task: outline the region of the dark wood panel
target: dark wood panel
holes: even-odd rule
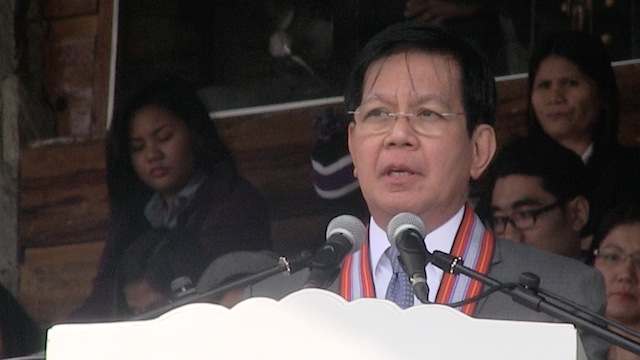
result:
[[[623,144],[630,146],[640,146],[640,63],[621,66],[616,69],[616,76],[620,90],[621,102],[621,120],[618,133],[619,141]]]
[[[88,141],[52,144],[26,149],[21,154],[20,211],[20,246],[25,252],[21,275],[21,300],[35,319],[42,323],[62,320],[88,293],[107,229],[108,209],[106,186],[104,182],[104,139],[99,138]],[[260,189],[268,202],[276,251],[285,254],[305,249],[313,250],[323,242],[326,225],[333,216],[343,213],[350,199],[342,203],[320,200],[312,188],[310,158],[314,143],[312,124],[319,108],[297,110],[216,120],[221,135],[235,154],[241,173]],[[498,83],[499,103],[496,130],[500,144],[516,133],[525,133],[524,118],[526,106],[526,79],[516,79]],[[620,130],[621,141],[631,145],[640,135],[640,105],[636,97],[640,92],[640,65],[616,69],[620,81],[623,115]]]
[[[48,0],[40,2],[42,3],[44,17],[48,19],[52,19],[74,17],[85,15],[96,14],[98,2],[98,0]],[[100,2],[105,2],[104,0]]]
[[[96,48],[97,16],[84,16],[52,21],[49,35],[45,48],[45,84],[48,101],[54,108],[59,136],[76,135],[91,135],[93,101],[94,71],[96,56]]]
[[[98,139],[82,143],[58,144],[29,149],[22,152],[20,233],[22,246],[38,246],[93,241],[104,237],[108,213],[108,205],[104,181],[104,162],[103,139]],[[215,120],[222,136],[234,153],[242,174],[258,187],[268,202],[272,221],[295,226],[295,220],[318,217],[323,219],[336,210],[316,195],[313,189],[311,178],[310,156],[315,141],[312,126],[313,120],[320,108],[315,108]],[[498,82],[499,109],[495,125],[500,144],[515,134],[525,133],[524,117],[526,106],[526,78]],[[625,144],[633,144],[640,135],[640,106],[634,96],[640,92],[639,65],[616,69],[620,75],[623,104],[623,116],[619,135]],[[273,237],[284,244],[297,244],[294,235],[304,234],[306,229],[302,225],[297,229],[286,229],[282,226],[274,226]]]
[[[63,176],[38,179],[23,182],[21,189],[19,229],[20,246],[24,248],[56,245],[92,241],[103,241],[106,235],[109,210],[103,171],[84,171],[70,174]]]
[[[49,144],[42,144],[23,149],[20,156],[21,162],[21,166],[20,173],[22,182],[52,177],[59,177],[71,173],[90,171],[104,171],[105,167],[104,160],[104,140],[100,138],[98,139],[80,142],[74,141],[62,141]]]
[[[103,139],[78,143],[63,143],[40,146],[24,150],[21,154],[21,172],[19,208],[19,244],[20,248],[36,247],[92,241],[103,241],[106,234],[109,208],[105,181],[104,146]]]
[[[25,309],[32,317],[36,321],[46,327],[51,324],[64,321],[72,311],[78,306],[89,293],[91,288],[91,282],[96,273],[96,266],[103,248],[103,242],[86,243],[28,249],[25,256],[25,263],[20,267],[21,276],[19,298]]]
[[[503,143],[513,136],[517,134],[521,135],[526,133],[526,127],[525,122],[527,102],[526,100],[527,94],[527,79],[526,77],[497,82],[498,102],[497,116],[495,123],[496,134],[499,145]]]

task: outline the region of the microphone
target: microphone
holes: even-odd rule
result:
[[[325,289],[331,285],[338,275],[343,261],[349,254],[356,251],[362,246],[365,236],[365,228],[362,222],[356,217],[352,215],[341,215],[331,220],[327,227],[326,235],[327,241],[316,253],[311,261],[310,269],[310,273],[303,288],[320,288]]]
[[[425,268],[428,262],[428,252],[424,243],[426,232],[425,226],[422,220],[415,214],[406,212],[395,215],[390,221],[387,228],[387,235],[391,244],[396,246],[400,254],[399,259],[402,266],[405,272],[408,276],[415,295],[423,303],[429,303],[428,297],[429,289],[426,280],[426,275]]]

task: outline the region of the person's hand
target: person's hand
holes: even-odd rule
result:
[[[434,24],[442,24],[446,22],[457,18],[470,16],[480,9],[476,6],[466,5],[459,5],[443,0],[407,0],[405,6],[404,17],[412,19],[419,19],[426,22]]]

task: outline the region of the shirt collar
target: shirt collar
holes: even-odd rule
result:
[[[464,212],[464,204],[455,215],[448,220],[442,225],[427,234],[425,238],[425,242],[427,249],[431,252],[438,250],[447,253],[451,252],[455,236],[462,220]],[[369,231],[370,250],[372,265],[373,269],[377,269],[378,265],[391,268],[387,257],[383,254],[390,247],[390,243],[387,237],[386,231],[379,226],[371,216],[370,220]]]
[[[583,154],[582,153],[581,158],[584,164],[587,164],[589,161],[593,153],[593,148],[594,146],[592,142],[587,148]]]
[[[153,194],[146,206],[144,212],[146,218],[151,224],[153,228],[175,228],[177,225],[177,218],[184,208],[189,205],[196,195],[197,191],[207,178],[206,174],[196,173],[178,193],[172,203],[167,206],[162,196],[157,192]]]

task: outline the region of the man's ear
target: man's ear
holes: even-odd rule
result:
[[[577,197],[568,201],[565,206],[567,212],[568,218],[573,230],[580,233],[588,221],[590,212],[590,206],[588,200],[583,196],[577,196]]]
[[[478,179],[490,163],[496,151],[497,143],[494,128],[487,124],[480,124],[475,129],[472,135],[471,141],[472,143],[472,161],[470,171],[470,175],[473,180]]]

